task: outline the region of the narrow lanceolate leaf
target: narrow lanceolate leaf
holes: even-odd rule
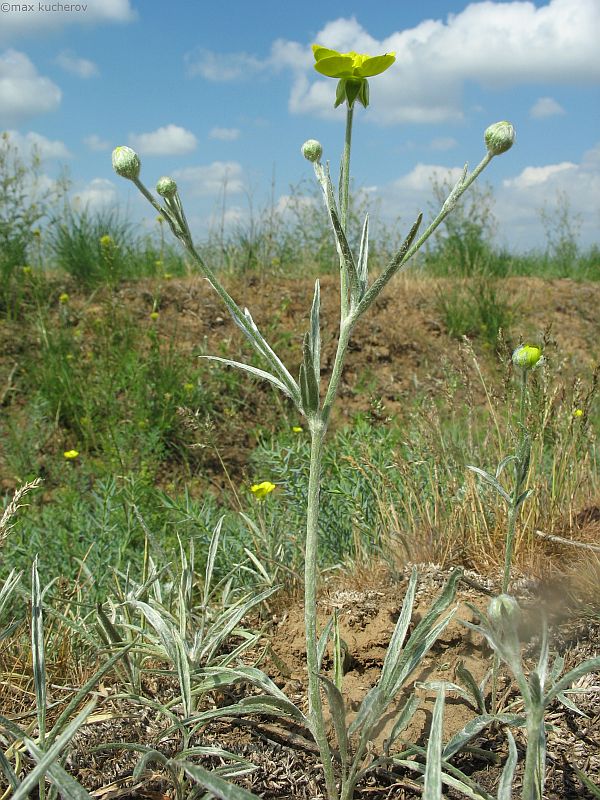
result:
[[[203,358],[225,364],[227,366],[235,367],[252,375],[261,379],[269,382],[285,394],[291,398],[294,402],[298,402],[300,398],[300,392],[297,393],[272,374],[260,369],[244,363],[215,356],[200,356]]]
[[[292,376],[276,353],[270,346],[259,330],[247,308],[244,308],[244,314],[245,320],[255,336],[255,348],[265,359],[270,364],[272,369],[276,372],[282,382],[288,387],[291,392],[297,391],[297,386]]]
[[[321,669],[322,662],[333,627],[333,618],[330,618],[318,641],[317,648],[317,661],[318,669]]]
[[[573,669],[563,676],[549,691],[544,699],[544,704],[547,706],[551,701],[555,697],[566,690],[575,681],[579,678],[588,673],[600,670],[600,657],[595,657],[584,662]]]
[[[500,484],[496,478],[486,471],[478,467],[471,465],[467,465],[467,469],[471,470],[480,476],[486,482],[494,488],[502,497],[508,505],[512,505],[512,500],[509,494]]]
[[[174,760],[172,765],[176,768],[182,768],[190,778],[211,792],[214,796],[220,800],[261,800],[258,796],[246,790],[231,783],[212,772],[196,764]]]
[[[335,236],[336,244],[341,266],[349,278],[350,294],[353,301],[357,302],[360,294],[358,274],[352,253],[338,215],[331,180],[328,172],[321,163],[315,162],[314,167],[316,176],[322,188],[326,205]]]
[[[368,286],[368,266],[369,244],[369,215],[366,214],[362,231],[359,254],[357,266],[358,277],[360,292],[360,300],[364,295]]]
[[[346,720],[346,707],[341,693],[337,686],[325,676],[319,676],[324,686],[330,708],[339,749],[340,753],[342,768],[346,769],[350,759],[349,742],[348,743]]]
[[[443,687],[438,690],[433,713],[428,743],[424,784],[423,800],[441,800],[442,794],[442,779],[441,756],[443,733],[443,715],[445,699],[445,693]]]
[[[465,667],[464,662],[460,661],[457,666],[456,670],[456,674],[459,679],[463,681],[468,690],[470,691],[478,712],[481,714],[485,714],[486,710],[485,705],[485,700],[483,692],[484,681],[482,686],[478,685],[472,673]]]
[[[384,753],[389,756],[389,749],[408,726],[412,719],[421,702],[420,698],[413,693],[403,706],[395,722],[389,737],[384,744]]]
[[[311,322],[310,331],[310,345],[314,367],[317,386],[320,382],[321,345],[320,326],[320,284],[318,278],[315,282],[315,286],[310,318]]]
[[[579,779],[586,788],[594,798],[600,798],[600,787],[591,780],[583,771],[573,764],[573,767]]]
[[[224,516],[221,516],[214,528],[211,537],[205,571],[205,577],[203,595],[203,605],[205,609],[209,603],[213,572],[224,518]]]
[[[374,282],[361,299],[357,311],[357,317],[364,313],[387,284],[403,265],[407,259],[407,256],[419,229],[422,221],[423,215],[420,213],[400,248],[388,264],[380,276]]]
[[[417,569],[413,567],[409,583],[398,619],[391,639],[385,657],[380,680],[380,684],[384,690],[392,681],[395,667],[401,651],[411,619],[417,585],[418,575]]]
[[[49,749],[45,752],[26,736],[23,737],[24,744],[36,761],[36,765],[23,780],[12,797],[15,800],[25,800],[33,789],[44,776],[48,775],[58,787],[63,797],[73,798],[73,800],[89,800],[89,795],[83,788],[56,763],[67,745],[79,728],[83,725],[95,706],[95,700],[87,704],[72,722],[67,726]]]
[[[497,800],[512,800],[512,787],[518,754],[514,738],[510,730],[506,729],[506,733],[508,741],[509,753],[502,772],[498,788],[497,796]]]
[[[311,345],[311,337],[308,332],[303,339],[303,354],[306,376],[307,387],[312,405],[310,410],[318,410],[320,400],[319,393],[319,386],[320,376],[317,378],[317,370],[314,363]]]
[[[19,785],[19,780],[14,772],[10,763],[6,757],[1,747],[0,750],[0,769],[14,794]]]
[[[487,714],[482,714],[469,721],[460,731],[453,735],[443,750],[443,759],[448,760],[456,753],[463,749],[468,742],[481,733],[485,728],[494,723],[498,723],[506,725],[520,726],[525,724],[526,718],[513,714],[499,714],[495,715]]]
[[[32,566],[32,579],[31,600],[32,604],[31,617],[32,652],[34,684],[37,708],[37,717],[39,733],[39,743],[43,750],[45,744],[46,724],[46,706],[47,702],[44,640],[42,598],[38,569],[38,560],[37,555]]]

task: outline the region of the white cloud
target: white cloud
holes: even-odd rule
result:
[[[225,191],[227,195],[241,193],[244,189],[242,166],[237,162],[228,162],[216,161],[208,165],[183,168],[174,172],[173,177],[179,181],[192,184],[191,190],[193,195],[215,195]]]
[[[56,62],[62,69],[81,78],[85,79],[99,75],[99,71],[97,65],[93,62],[87,59],[78,57],[71,51],[62,51],[57,57]]]
[[[238,139],[241,133],[239,129],[235,128],[231,128],[213,127],[209,133],[209,138],[224,141],[233,141]]]
[[[124,23],[133,21],[137,18],[137,14],[132,8],[129,0],[87,0],[78,4],[80,10],[72,10],[68,12],[54,11],[41,10],[38,3],[33,3],[33,10],[11,11],[2,14],[2,25],[0,29],[0,42],[14,42],[15,38],[31,36],[47,36],[71,25],[90,26],[103,23]],[[23,8],[27,8],[27,4],[22,4]]]
[[[207,49],[201,48],[185,55],[184,59],[187,65],[187,72],[190,77],[199,75],[207,80],[215,82],[226,82],[248,77],[262,71],[268,66],[269,60],[263,60],[246,53],[217,53]]]
[[[566,113],[564,109],[557,101],[550,97],[542,97],[537,100],[531,108],[529,114],[533,118],[544,118],[552,116],[561,115]]]
[[[12,130],[7,131],[9,137],[10,143],[18,149],[21,157],[28,159],[35,151],[42,160],[47,159],[61,159],[73,157],[64,143],[58,140],[53,141],[35,132],[30,132],[24,135],[19,132]]]
[[[177,125],[170,124],[152,132],[139,134],[130,134],[129,141],[132,148],[144,155],[185,155],[196,149],[197,140],[193,133]]]
[[[566,171],[577,170],[577,164],[570,162],[562,162],[558,164],[537,167],[529,166],[522,170],[520,174],[514,178],[504,180],[503,184],[506,188],[527,189],[551,182],[554,177]]]
[[[84,138],[84,143],[89,150],[97,152],[105,151],[109,149],[111,145],[109,141],[103,139],[96,134],[92,134]]]
[[[39,75],[35,66],[25,54],[15,50],[9,49],[0,56],[0,116],[5,124],[15,124],[35,115],[55,111],[60,104],[62,95],[61,90],[49,78]]]
[[[117,200],[117,191],[114,184],[108,180],[99,178],[95,178],[86,185],[83,189],[78,191],[72,195],[71,202],[74,207],[78,208],[82,207],[92,211],[102,209],[116,204]]]
[[[539,8],[531,1],[495,2],[473,2],[458,14],[450,14],[445,21],[428,19],[409,29],[395,32],[383,39],[376,39],[354,19],[341,18],[328,23],[315,36],[314,41],[338,50],[375,53],[396,52],[397,63],[371,83],[371,107],[369,118],[384,124],[408,123],[437,123],[460,120],[463,115],[462,94],[465,81],[472,81],[489,89],[544,82],[591,84],[600,80],[600,51],[597,34],[600,29],[600,3],[596,0],[552,0]],[[277,41],[272,47],[272,59],[293,69],[294,77],[289,102],[291,112],[332,116],[335,81],[315,77],[309,48],[294,42]]]
[[[392,184],[392,188],[396,190],[409,190],[415,192],[427,192],[431,190],[432,182],[449,180],[454,183],[459,179],[464,169],[460,167],[448,167],[418,163],[409,173],[395,180]]]

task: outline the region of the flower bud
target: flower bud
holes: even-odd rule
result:
[[[542,357],[542,352],[539,347],[531,345],[521,345],[512,353],[512,361],[515,366],[525,369],[531,369],[539,363]]]
[[[174,196],[177,192],[177,185],[175,181],[170,177],[161,177],[158,181],[156,185],[156,190],[159,195],[165,198],[169,198]]]
[[[138,179],[141,167],[141,163],[139,157],[135,151],[126,146],[118,146],[113,150],[112,157],[112,162],[113,168],[118,175],[128,179],[133,180]]]
[[[502,594],[491,599],[488,609],[488,614],[491,620],[495,625],[503,627],[508,623],[514,628],[518,627],[521,617],[521,610],[516,600],[511,596],[507,594]]]
[[[309,139],[302,145],[301,152],[304,157],[311,162],[318,162],[322,156],[323,150],[321,143],[314,139]]]
[[[501,154],[509,150],[514,143],[516,134],[513,125],[507,121],[502,121],[491,125],[487,128],[484,134],[484,140],[489,153],[493,156]]]

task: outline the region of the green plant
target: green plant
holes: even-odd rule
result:
[[[494,278],[486,277],[476,277],[468,284],[454,284],[450,287],[443,285],[437,290],[436,305],[448,334],[453,337],[461,339],[465,336],[469,338],[480,338],[489,346],[496,347],[500,330],[505,335],[509,330],[513,315],[508,300],[508,294]]]
[[[349,340],[356,324],[394,275],[398,273],[453,209],[461,196],[495,156],[511,147],[515,135],[510,123],[497,123],[485,132],[487,153],[471,175],[465,171],[424,233],[417,237],[422,218],[421,214],[396,254],[371,286],[368,277],[368,217],[362,229],[359,254],[355,260],[346,234],[349,204],[351,138],[354,101],[368,106],[368,78],[389,68],[395,56],[387,54],[373,58],[355,53],[345,54],[315,46],[316,70],[338,80],[336,104],[347,103],[346,130],[339,186],[339,207],[328,171],[321,163],[322,147],[315,139],[306,142],[301,151],[313,164],[334,234],[340,265],[340,322],[338,343],[331,378],[322,400],[320,389],[320,286],[316,281],[308,331],[304,338],[299,378],[297,382],[259,331],[248,310],[241,310],[196,251],[174,180],[161,178],[156,189],[165,202],[162,206],[140,181],[140,158],[128,147],[117,147],[112,156],[116,172],[131,181],[167,221],[174,235],[179,239],[226,306],[235,321],[268,367],[267,370],[216,356],[211,358],[266,380],[289,397],[306,420],[311,436],[305,554],[305,621],[309,706],[307,717],[260,678],[260,683],[268,689],[264,698],[239,704],[240,713],[247,713],[251,705],[286,713],[308,726],[317,742],[322,760],[329,800],[351,800],[357,780],[365,772],[363,762],[372,730],[382,712],[449,620],[438,620],[452,600],[458,575],[454,575],[444,592],[404,646],[418,576],[414,573],[386,658],[380,681],[370,692],[349,732],[359,735],[355,753],[350,748],[340,691],[319,673],[327,635],[318,638],[316,610],[320,486],[324,445],[331,411],[337,393]],[[341,758],[340,773],[338,777],[326,731],[321,692],[323,683],[332,710]],[[221,670],[219,681],[227,673]]]

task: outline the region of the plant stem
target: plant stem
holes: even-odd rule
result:
[[[519,510],[517,503],[522,490],[525,477],[523,459],[525,457],[523,453],[525,441],[525,420],[527,377],[527,369],[522,369],[520,390],[519,419],[518,423],[520,434],[520,439],[518,447],[518,458],[515,464],[515,477],[511,504],[508,514],[508,524],[505,554],[505,560],[502,587],[502,594],[507,593],[510,583],[515,531]]]
[[[305,550],[305,586],[304,607],[308,684],[309,716],[312,732],[317,743],[323,764],[328,800],[337,800],[338,796],[330,747],[327,737],[322,704],[317,651],[317,602],[318,542],[319,532],[318,525],[321,470],[324,440],[327,427],[320,414],[314,414],[309,421],[311,437],[311,445],[307,511],[307,532]]]
[[[545,743],[544,716],[544,706],[541,704],[532,709],[528,709],[527,722],[527,745],[522,792],[522,800],[541,800],[544,781]]]
[[[350,162],[352,135],[353,111],[353,107],[347,107],[344,147],[341,163],[340,176],[339,196],[340,204],[340,220],[343,231],[346,233],[349,203],[350,169]],[[341,299],[340,308],[342,321],[346,316],[348,308],[348,292],[346,271],[342,269],[340,274],[341,278],[340,285],[340,295]]]

